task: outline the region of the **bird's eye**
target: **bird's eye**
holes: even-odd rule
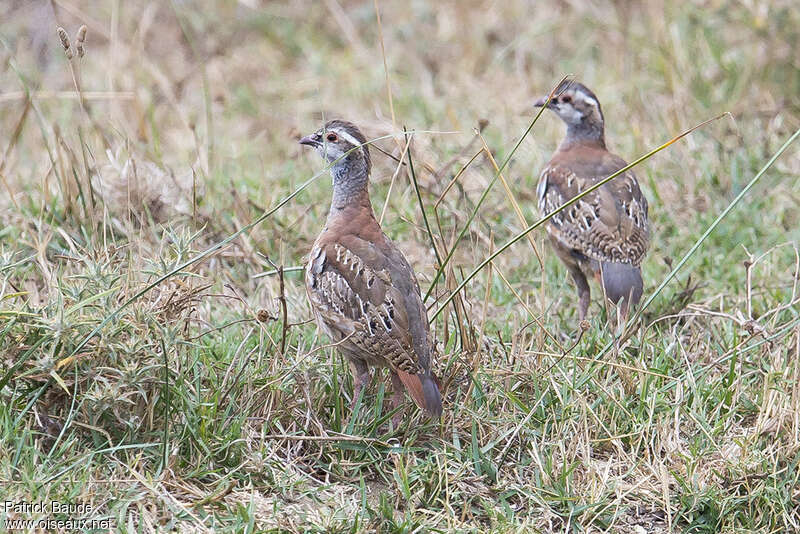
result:
[[[326,136],[327,141],[330,142],[336,142],[338,139],[337,133],[329,132]]]
[[[560,100],[563,103],[570,103],[572,99],[569,95],[565,95],[561,97]]]

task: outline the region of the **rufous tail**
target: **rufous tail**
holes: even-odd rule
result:
[[[411,374],[398,370],[397,373],[408,392],[417,405],[431,415],[438,417],[442,414],[442,404],[441,395],[435,377],[431,374],[424,375],[416,374],[418,375]]]

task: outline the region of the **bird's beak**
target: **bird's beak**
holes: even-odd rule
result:
[[[533,103],[534,107],[544,107],[547,103],[547,96],[540,98]],[[550,103],[545,107],[549,108],[553,108],[554,106],[554,100],[556,99],[551,99]]]
[[[313,147],[317,147],[321,144],[316,134],[314,134],[303,137],[299,140],[299,144],[312,146]]]

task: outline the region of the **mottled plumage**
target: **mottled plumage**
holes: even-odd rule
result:
[[[334,189],[331,207],[326,224],[312,248],[306,270],[306,285],[308,296],[318,322],[349,361],[355,376],[354,402],[369,376],[367,365],[387,367],[391,370],[396,391],[395,402],[402,400],[402,392],[396,389],[403,384],[418,405],[433,415],[441,415],[441,398],[435,379],[430,371],[431,349],[428,321],[414,272],[401,252],[382,231],[374,215],[368,192],[368,178],[371,165],[365,138],[355,126],[345,121],[330,121],[318,132],[302,139],[301,143],[313,146],[330,162]]]
[[[606,296],[616,304],[621,302],[624,313],[641,298],[643,284],[639,266],[646,254],[649,242],[648,205],[634,174],[629,170],[555,215],[548,222],[547,229],[555,251],[570,271],[579,293],[579,317],[584,319],[591,295],[586,277],[594,277],[601,281]],[[574,83],[561,86],[548,106],[567,124],[567,136],[542,171],[537,189],[538,206],[542,215],[548,215],[572,198],[626,166],[627,162],[605,149],[603,113],[593,93],[581,84]],[[535,105],[543,106],[546,100],[541,98]]]

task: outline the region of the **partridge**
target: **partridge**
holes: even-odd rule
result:
[[[393,403],[396,408],[403,402],[403,385],[417,405],[433,416],[440,416],[442,411],[441,395],[436,380],[430,369],[432,349],[428,320],[414,271],[400,250],[383,232],[373,212],[368,189],[371,166],[370,153],[364,136],[354,124],[341,120],[331,120],[316,132],[301,139],[299,143],[313,147],[330,165],[333,187],[332,201],[325,226],[314,244],[307,263],[305,277],[307,293],[318,324],[331,338],[350,365],[355,379],[351,411],[364,385],[369,381],[369,366],[388,367],[391,372],[394,391]]]
[[[566,266],[577,288],[579,297],[579,320],[585,319],[590,300],[590,289],[586,277],[593,277],[600,283],[607,298],[620,307],[623,318],[642,296],[643,284],[640,266],[649,246],[648,205],[634,174],[630,169],[550,218],[546,226],[551,243],[560,259]],[[593,92],[580,83],[565,82],[557,90],[548,104],[546,98],[539,99],[534,106],[544,106],[556,113],[567,126],[566,136],[541,173],[537,189],[538,208],[545,217],[569,200],[627,165],[625,161],[607,150],[604,137],[604,118],[599,101]]]

